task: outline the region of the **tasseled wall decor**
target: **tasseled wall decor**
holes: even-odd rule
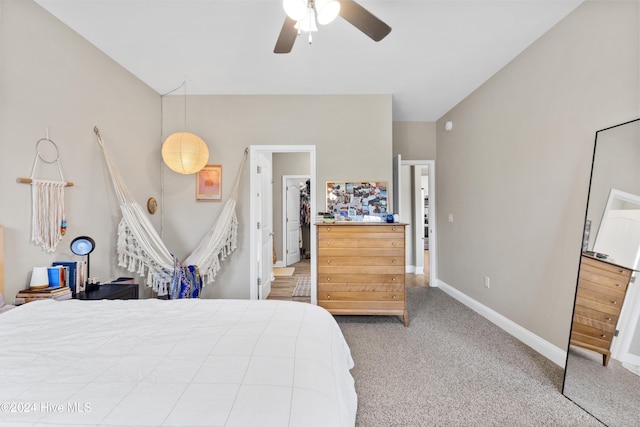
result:
[[[64,208],[64,187],[74,185],[64,180],[60,163],[59,152],[57,145],[47,137],[36,141],[36,154],[33,165],[30,178],[17,178],[18,183],[30,183],[32,187],[32,232],[31,239],[33,243],[40,246],[47,252],[54,252],[57,245],[64,235],[67,227]],[[34,178],[39,160],[48,164],[56,163],[60,177],[60,181],[45,180]],[[50,142],[55,149],[56,158],[50,161],[43,158],[39,150],[41,142]]]

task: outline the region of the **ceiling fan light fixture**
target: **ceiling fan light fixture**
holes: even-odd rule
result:
[[[315,12],[312,8],[308,8],[308,13],[305,17],[297,22],[294,27],[300,31],[309,32],[317,32],[318,30],[316,23],[316,19]]]
[[[287,16],[296,21],[304,20],[307,15],[308,0],[283,0],[283,7]]]
[[[317,15],[317,19],[318,23],[322,25],[326,25],[336,19],[340,12],[340,2],[336,0],[315,0],[315,7]]]

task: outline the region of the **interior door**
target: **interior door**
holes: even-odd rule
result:
[[[633,268],[637,267],[638,257],[640,254],[640,210],[634,209],[627,209],[617,210],[607,210],[606,215],[601,224],[594,246],[594,251],[608,254],[614,263]]]
[[[422,166],[418,165],[412,167],[413,173],[413,204],[414,208],[413,213],[412,230],[414,234],[414,244],[413,248],[415,264],[416,269],[415,274],[424,274],[424,198],[422,188]]]
[[[287,179],[286,186],[286,259],[286,265],[288,266],[300,261],[300,234],[301,230],[300,221],[300,184],[298,179]]]
[[[265,299],[269,296],[273,274],[273,227],[272,172],[272,166],[271,153],[261,153],[258,153],[257,161],[259,170],[260,181],[259,190],[259,203],[257,203],[257,216],[259,225],[258,266],[258,299]]]

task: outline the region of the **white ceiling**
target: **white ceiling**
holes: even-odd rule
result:
[[[359,4],[392,27],[392,33],[377,44],[341,18],[320,29],[309,46],[304,35],[298,38],[291,53],[282,55],[272,53],[285,16],[279,0],[34,0],[160,94],[171,91],[186,81],[188,94],[393,94],[393,119],[400,121],[435,121],[458,103],[580,4],[582,0],[439,0],[358,0]]]

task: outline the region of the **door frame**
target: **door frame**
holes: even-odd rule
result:
[[[283,175],[282,178],[282,213],[283,211],[282,220],[282,244],[283,254],[282,267],[287,267],[287,253],[288,247],[287,224],[287,217],[286,213],[288,212],[287,199],[287,180],[291,179],[295,180],[298,179],[302,180],[311,179],[310,175]]]
[[[429,287],[438,287],[437,262],[437,230],[436,205],[437,201],[436,188],[436,164],[435,160],[402,160],[400,157],[400,166],[428,166],[429,206],[428,212],[429,222]],[[420,189],[414,189],[415,192]]]
[[[258,261],[256,249],[259,242],[256,214],[259,179],[259,175],[257,171],[257,154],[261,152],[274,154],[277,153],[309,153],[309,176],[311,180],[310,199],[310,211],[313,216],[316,211],[316,197],[314,187],[317,183],[316,176],[316,145],[250,145],[249,150],[250,200],[249,204],[250,216],[250,237],[250,246],[249,299],[254,300],[258,299],[257,268]],[[316,245],[316,229],[312,226],[310,230],[311,259],[311,304],[317,304],[317,283],[316,279],[317,261],[316,253],[315,249]]]

